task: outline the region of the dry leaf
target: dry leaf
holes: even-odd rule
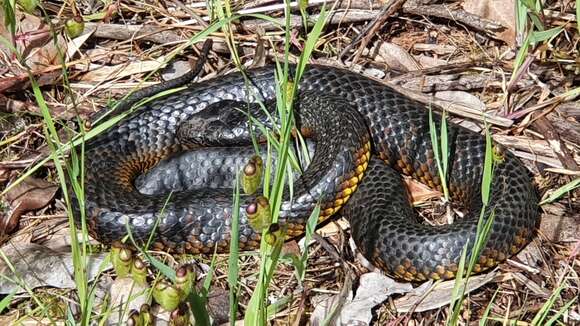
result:
[[[349,271],[345,277],[340,293],[336,295],[323,294],[312,298],[312,304],[315,308],[310,318],[310,326],[328,325],[324,322],[334,320],[347,299],[351,300],[353,295],[351,287],[352,287],[352,275]],[[334,325],[338,323],[330,323]]]
[[[164,63],[166,58],[162,56],[154,60],[142,61],[126,64],[121,64],[113,66],[92,65],[78,64],[74,65],[74,68],[88,72],[82,76],[81,81],[99,82],[106,81],[117,78],[121,78],[134,75],[135,74],[143,73],[153,71],[160,68]]]
[[[360,285],[357,290],[357,294],[352,301],[346,303],[340,314],[339,323],[343,325],[369,325],[372,319],[372,309],[376,306],[380,304],[393,294],[404,294],[414,289],[410,283],[400,283],[380,273],[374,272],[363,274],[360,278]]]
[[[301,252],[301,248],[295,240],[289,240],[291,241],[287,241],[283,244],[281,252],[281,256],[290,255],[300,256],[302,254]]]
[[[23,293],[27,291],[19,286],[19,284],[25,284],[28,289],[47,286],[61,288],[76,288],[73,275],[74,269],[72,257],[72,253],[68,252],[57,252],[40,245],[34,244],[19,244],[17,245],[9,243],[0,249],[14,268],[14,273],[10,267],[4,260],[0,259],[0,274],[6,276],[0,278],[0,294],[7,294],[12,292]],[[86,267],[89,282],[96,277],[100,271],[110,268],[110,264],[107,266],[101,266],[107,255],[106,253],[89,256]]]
[[[574,242],[580,240],[580,214],[570,214],[565,214],[560,216],[551,214],[543,214],[540,225],[540,233],[549,240],[555,242]]]
[[[5,195],[5,199],[10,207],[10,211],[4,217],[0,222],[0,230],[5,234],[11,233],[17,226],[19,221],[20,216],[26,212],[36,210],[44,207],[52,201],[58,187],[44,180],[30,177],[24,180],[14,187]]]
[[[139,311],[142,305],[148,303],[149,290],[148,286],[144,286],[137,283],[130,277],[125,277],[121,278],[117,278],[114,282],[111,283],[110,290],[111,302],[110,306],[112,310],[107,322],[111,325],[115,325],[120,324],[120,319],[126,320],[130,311],[134,309]]]
[[[427,202],[432,199],[441,197],[442,193],[438,191],[434,190],[423,184],[417,181],[410,178],[404,178],[408,191],[411,197],[411,200],[414,205]]]
[[[372,318],[372,309],[383,302],[393,294],[402,294],[413,290],[411,283],[399,283],[381,273],[375,272],[372,272],[361,275],[358,289],[356,291],[356,295],[353,299],[353,292],[350,290],[347,298],[334,325],[370,325]],[[311,318],[311,325],[319,325],[338,305],[340,299],[340,295],[331,296],[323,295],[315,305],[315,310]]]
[[[188,61],[180,60],[181,61],[176,61],[171,63],[164,69],[163,70],[161,74],[163,79],[166,80],[170,80],[175,79],[191,71],[192,67],[192,66]]]
[[[540,269],[542,265],[542,259],[543,253],[536,241],[532,241],[532,242],[523,248],[516,256],[517,259],[522,262],[516,267],[523,268],[528,272],[535,273],[540,273]],[[513,258],[507,261],[512,265]]]
[[[377,61],[386,63],[391,69],[404,72],[411,71],[420,70],[421,66],[417,62],[408,52],[401,47],[392,43],[384,42],[379,45]]]
[[[440,91],[435,93],[436,97],[447,101],[452,103],[456,105],[460,105],[463,107],[471,109],[474,112],[484,112],[486,108],[485,104],[477,97],[467,92],[463,91]]]
[[[207,297],[207,308],[208,312],[211,316],[215,324],[219,324],[226,323],[229,319],[229,291],[216,287],[212,287]]]
[[[515,0],[465,0],[463,4],[464,10],[470,13],[495,22],[500,24],[506,29],[495,33],[495,38],[502,40],[511,46],[515,46],[516,33],[515,29],[516,25],[515,18]]]
[[[18,30],[15,36],[15,40],[17,51],[23,55],[28,66],[33,70],[46,68],[48,66],[60,64],[57,49],[66,49],[66,43],[61,35],[58,35],[56,45],[52,40],[50,28],[45,24],[41,18],[21,12],[17,12],[15,17]],[[10,33],[2,23],[0,26],[0,36],[7,40],[12,40]],[[10,49],[3,45],[5,44],[0,41],[0,50],[5,53],[7,57],[16,58]],[[4,20],[4,12],[0,9],[0,19]]]
[[[414,312],[419,312],[436,309],[449,304],[451,300],[452,292],[455,284],[455,280],[450,280],[439,283],[432,288],[428,282],[417,288],[412,292],[410,292],[395,301],[395,306],[398,312],[408,312],[414,308]],[[497,272],[491,272],[486,274],[471,276],[468,283],[465,293],[469,293],[477,289],[493,280]]]

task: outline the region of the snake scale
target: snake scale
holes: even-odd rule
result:
[[[380,82],[350,71],[332,67],[309,65],[299,82],[298,107],[309,102],[331,111],[317,117],[324,122],[316,124],[316,115],[309,117],[322,131],[319,135],[313,160],[297,183],[293,200],[284,199],[279,222],[286,226],[291,237],[302,233],[308,216],[317,202],[322,202],[321,221],[339,211],[351,224],[353,238],[364,256],[387,273],[404,280],[447,279],[454,277],[461,252],[466,243],[473,244],[482,205],[480,188],[485,155],[485,137],[455,124],[448,124],[449,154],[449,188],[453,199],[468,209],[467,215],[452,224],[432,226],[421,223],[410,205],[400,174],[408,175],[436,189],[441,189],[429,131],[429,115],[426,107]],[[90,232],[99,241],[107,243],[124,238],[129,228],[136,241],[145,242],[154,228],[153,248],[176,252],[203,253],[224,252],[229,249],[232,208],[232,190],[219,186],[174,192],[170,196],[140,192],[135,186],[135,179],[161,162],[193,147],[179,140],[178,134],[183,125],[203,124],[204,116],[228,116],[227,100],[237,103],[275,100],[275,67],[269,66],[247,71],[247,80],[239,73],[232,73],[200,83],[195,83],[180,91],[147,103],[136,112],[86,144],[86,214]],[[499,159],[495,165],[489,206],[484,214],[487,218],[493,209],[493,223],[488,241],[475,267],[475,273],[493,267],[522,248],[532,238],[538,219],[538,198],[528,171],[516,157],[496,143],[494,149]],[[200,153],[194,163],[199,170],[223,170],[232,174],[240,167],[240,160],[227,154],[227,148],[218,148],[212,155]],[[260,235],[250,227],[244,210],[252,196],[242,200],[239,243],[242,250],[259,247]],[[355,110],[364,124],[359,124],[356,117],[344,113]],[[167,175],[188,174],[183,171],[167,170]],[[245,127],[245,116],[240,116],[239,129]],[[238,133],[227,143],[233,146]],[[436,127],[441,116],[435,115]]]

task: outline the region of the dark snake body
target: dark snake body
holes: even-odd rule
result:
[[[399,176],[391,167],[434,188],[440,189],[440,182],[430,140],[428,112],[425,106],[408,98],[379,82],[349,71],[330,67],[308,66],[300,82],[300,93],[319,94],[349,103],[363,116],[372,141],[372,158],[369,163],[363,140],[356,141],[360,149],[351,151],[346,157],[357,161],[326,176],[320,171],[305,177],[319,176],[317,182],[301,182],[296,193],[304,195],[282,205],[281,223],[287,225],[290,235],[300,234],[315,202],[322,199],[322,219],[332,215],[346,202],[341,212],[351,223],[353,237],[363,254],[376,265],[396,277],[409,280],[454,278],[461,251],[467,242],[473,245],[481,203],[480,187],[484,161],[485,141],[483,136],[456,125],[449,124],[449,185],[453,198],[463,203],[469,210],[468,215],[450,225],[428,226],[417,221]],[[234,73],[189,87],[172,95],[152,101],[87,145],[86,207],[90,233],[105,244],[120,239],[127,233],[127,225],[138,240],[145,241],[158,222],[153,247],[178,252],[213,252],[215,245],[220,252],[228,251],[232,192],[221,188],[173,193],[169,200],[164,196],[143,194],[135,189],[134,180],[141,173],[184,148],[175,137],[180,126],[207,107],[224,100],[255,102],[257,98],[267,101],[275,99],[274,66],[248,71],[250,87],[240,73]],[[475,268],[476,272],[492,267],[520,249],[531,239],[539,217],[537,209],[538,199],[527,170],[511,153],[495,144],[494,148],[502,158],[495,166],[490,202],[494,212],[494,220],[488,242]],[[240,249],[249,249],[259,246],[260,235],[249,226],[241,210]],[[216,164],[229,166],[233,174],[237,161],[216,159]],[[333,190],[331,194],[312,192],[312,188]],[[368,162],[368,169],[359,185],[360,178]],[[342,130],[348,123],[334,126]],[[440,116],[434,115],[437,127]],[[157,220],[160,210],[164,214]]]

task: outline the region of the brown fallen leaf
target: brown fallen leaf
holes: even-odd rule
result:
[[[390,296],[396,294],[404,294],[414,289],[410,283],[399,283],[381,273],[375,272],[371,272],[361,275],[358,288],[356,290],[356,294],[353,293],[350,282],[345,282],[342,293],[334,296],[326,295],[315,297],[312,303],[315,307],[310,319],[311,325],[321,325],[328,315],[339,308],[337,319],[332,325],[370,325],[373,316],[372,313],[373,308],[383,302]]]
[[[563,215],[545,214],[542,217],[540,225],[540,233],[552,242],[574,242],[580,240],[580,214],[576,214],[572,213]]]
[[[111,302],[109,308],[112,313],[111,313],[107,322],[111,325],[121,324],[120,321],[128,319],[128,313],[132,310],[139,310],[143,304],[149,304],[148,297],[150,289],[146,286],[141,285],[137,283],[130,277],[126,277],[122,278],[118,278],[111,284],[110,289]]]
[[[213,287],[210,291],[207,296],[207,308],[208,312],[211,316],[215,324],[221,324],[226,323],[229,319],[229,292],[226,290],[217,287]]]
[[[301,254],[300,247],[296,241],[295,240],[291,240],[284,243],[282,249],[281,254],[282,256],[287,255],[293,255],[300,256]]]
[[[411,311],[418,312],[426,311],[436,309],[449,304],[451,300],[453,288],[455,284],[455,280],[449,280],[437,284],[433,286],[433,282],[427,282],[402,297],[395,300],[394,303],[398,313]],[[485,274],[476,275],[469,278],[465,293],[467,294],[492,281],[497,274],[496,270]]]
[[[496,38],[502,40],[511,46],[515,45],[516,36],[515,27],[516,24],[515,19],[515,0],[465,0],[463,4],[464,10],[470,13],[478,16],[501,24],[506,29],[494,33]]]
[[[61,64],[59,63],[58,49],[66,49],[66,43],[61,35],[57,35],[57,42],[52,42],[52,34],[48,25],[46,25],[42,19],[33,15],[17,12],[15,17],[18,30],[14,38],[14,42],[17,49],[25,59],[26,64],[34,71],[38,69],[42,69],[48,66]],[[0,27],[0,35],[7,40],[12,40],[10,33],[3,24]],[[15,54],[4,44],[0,44],[0,51],[4,52],[8,57],[14,58]],[[4,20],[3,11],[0,11],[0,18]]]
[[[12,233],[17,226],[20,218],[24,213],[42,208],[49,204],[53,199],[58,187],[44,180],[29,177],[11,189],[5,196],[4,200],[6,201],[9,208],[8,212],[0,221],[0,235]]]
[[[433,199],[442,197],[442,193],[436,190],[434,190],[423,184],[417,181],[410,178],[404,178],[412,203],[415,205],[427,202]]]
[[[386,63],[391,69],[405,72],[419,70],[422,68],[413,57],[404,49],[398,45],[392,43],[384,42],[378,45],[378,54],[377,61]]]
[[[19,293],[24,293],[28,290],[34,289],[40,287],[51,287],[71,289],[76,287],[74,279],[74,273],[73,254],[70,252],[58,252],[37,244],[30,243],[26,244],[15,244],[11,242],[3,246],[0,250],[4,256],[0,261],[0,274],[6,277],[0,277],[0,295],[14,292]],[[104,270],[111,268],[111,262],[105,262],[106,253],[88,255],[87,260],[86,269],[88,281],[92,281]],[[26,284],[26,289],[20,286]]]

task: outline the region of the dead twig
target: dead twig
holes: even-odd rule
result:
[[[403,7],[403,12],[416,15],[437,17],[452,20],[461,23],[492,36],[494,35],[490,33],[504,30],[503,26],[487,19],[472,14],[455,5],[444,4],[422,5],[416,0],[408,0]]]
[[[327,25],[333,25],[347,23],[354,23],[376,19],[379,14],[378,11],[358,9],[337,9],[328,14]],[[245,28],[253,31],[261,28],[262,30],[267,31],[281,29],[285,22],[283,18],[279,18],[274,20],[276,23],[270,21],[258,20],[260,19],[243,21],[241,24]],[[290,24],[291,28],[299,28],[303,25],[302,17],[294,15],[290,17]],[[310,16],[310,22],[316,22],[321,16],[317,14]]]
[[[385,21],[397,11],[404,4],[406,0],[391,0],[386,3],[379,13],[376,19],[368,24],[360,34],[347,46],[343,50],[339,55],[338,58],[340,61],[344,55],[360,42],[359,50],[352,62],[355,64],[362,53],[362,49],[366,48],[371,39],[375,36],[376,31],[383,25]]]
[[[578,164],[574,160],[572,155],[561,139],[559,135],[552,124],[545,116],[541,116],[535,120],[535,121],[532,125],[538,132],[542,134],[556,155],[562,163],[565,169],[572,170],[579,170]]]

